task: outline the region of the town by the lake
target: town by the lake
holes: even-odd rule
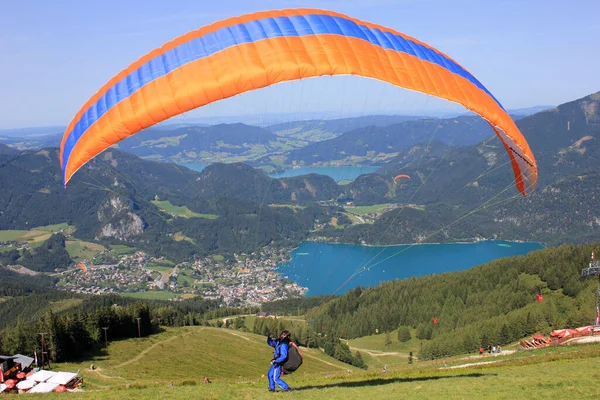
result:
[[[216,300],[227,306],[258,306],[264,302],[303,296],[308,289],[286,279],[276,271],[276,265],[288,259],[291,249],[283,249],[264,248],[259,252],[248,254],[234,254],[234,260],[227,260],[219,256],[204,257],[192,261],[175,264],[163,258],[151,257],[142,251],[115,257],[109,249],[98,255],[94,261],[110,260],[114,262],[103,264],[85,263],[85,269],[81,266],[57,273],[60,280],[57,285],[61,290],[99,295],[103,294],[118,293],[146,298],[166,298],[176,301],[197,296],[207,299]]]

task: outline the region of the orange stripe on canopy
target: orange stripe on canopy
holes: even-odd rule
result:
[[[146,128],[171,117],[222,99],[277,83],[312,77],[334,75],[354,75],[381,80],[403,88],[420,92],[458,103],[480,115],[490,123],[502,141],[510,157],[518,190],[525,195],[533,190],[537,181],[537,165],[528,144],[510,117],[495,98],[470,74],[451,59],[421,42],[400,33],[333,13],[315,10],[309,12],[337,16],[333,21],[319,15],[308,15],[306,10],[286,10],[273,15],[305,15],[313,25],[301,25],[295,20],[287,23],[305,30],[302,34],[290,29],[284,20],[269,20],[270,36],[256,41],[248,31],[255,28],[254,24],[261,24],[268,13],[256,14],[220,22],[183,36],[142,58],[112,80],[86,103],[66,130],[61,147],[61,157],[66,185],[78,169],[105,149]],[[166,49],[182,52],[187,41],[200,37],[204,48],[197,51],[206,56],[193,58],[168,72],[166,65],[154,64],[154,60],[167,57]],[[132,87],[140,86],[129,92],[121,84],[137,67],[149,77],[147,82],[131,82]],[[225,47],[231,40],[247,42]],[[318,21],[334,25],[330,28],[319,25]],[[312,34],[312,30],[337,32]],[[187,61],[185,52],[180,56]],[[230,27],[225,32],[218,29]]]

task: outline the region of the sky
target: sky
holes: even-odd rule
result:
[[[303,7],[328,9],[392,28],[430,44],[456,60],[484,84],[507,109],[523,108],[539,105],[557,105],[600,91],[598,39],[600,35],[600,1],[514,0],[328,0],[308,1],[268,0],[114,0],[92,1],[70,0],[0,0],[0,129],[68,124],[83,104],[108,80],[147,52],[182,34],[227,17],[264,10]],[[316,112],[337,114],[419,114],[452,110],[452,106],[425,96],[419,96],[383,83],[362,78],[336,77],[289,83],[243,95],[188,113],[192,117],[285,113]]]

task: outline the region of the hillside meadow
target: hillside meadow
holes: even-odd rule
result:
[[[467,355],[409,364],[403,355],[395,357],[396,363],[388,365],[387,374],[375,365],[364,371],[343,364],[314,349],[302,349],[306,361],[298,372],[285,378],[295,391],[284,395],[301,399],[371,399],[375,398],[456,399],[468,398],[513,399],[547,398],[566,395],[576,399],[595,398],[600,394],[599,380],[600,344],[585,344],[519,352],[496,357]],[[250,399],[282,396],[267,392],[266,373],[271,354],[264,337],[232,330],[204,327],[169,328],[160,334],[145,338],[109,343],[107,351],[76,363],[55,365],[55,370],[79,371],[86,381],[85,392],[68,395],[80,399]],[[52,394],[44,398],[61,398],[62,394]],[[211,380],[211,384],[202,383],[205,375]],[[89,368],[93,362],[95,370]]]

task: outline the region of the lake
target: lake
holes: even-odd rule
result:
[[[271,177],[276,178],[292,177],[297,176],[310,174],[312,173],[329,176],[337,182],[344,180],[353,180],[361,175],[375,172],[381,167],[363,166],[338,166],[334,167],[312,167],[292,169],[279,173],[270,174]]]
[[[387,246],[383,247],[309,242],[303,243],[291,253],[291,261],[277,265],[278,272],[308,289],[307,295],[341,294],[357,286],[377,286],[383,281],[465,270],[499,258],[521,255],[544,248],[540,243],[528,242],[483,241],[474,243],[458,244],[430,244]]]
[[[311,167],[294,169],[283,171],[285,172],[270,174],[269,176],[276,178],[292,177],[314,173],[329,176],[337,182],[344,180],[353,180],[360,175],[365,174],[372,173],[378,170],[381,167],[363,166],[339,166],[335,167]],[[198,163],[180,163],[180,164],[194,171],[201,172],[206,166],[206,165]]]
[[[197,163],[178,163],[176,164],[184,166],[194,171],[201,172],[206,166],[205,164]]]

